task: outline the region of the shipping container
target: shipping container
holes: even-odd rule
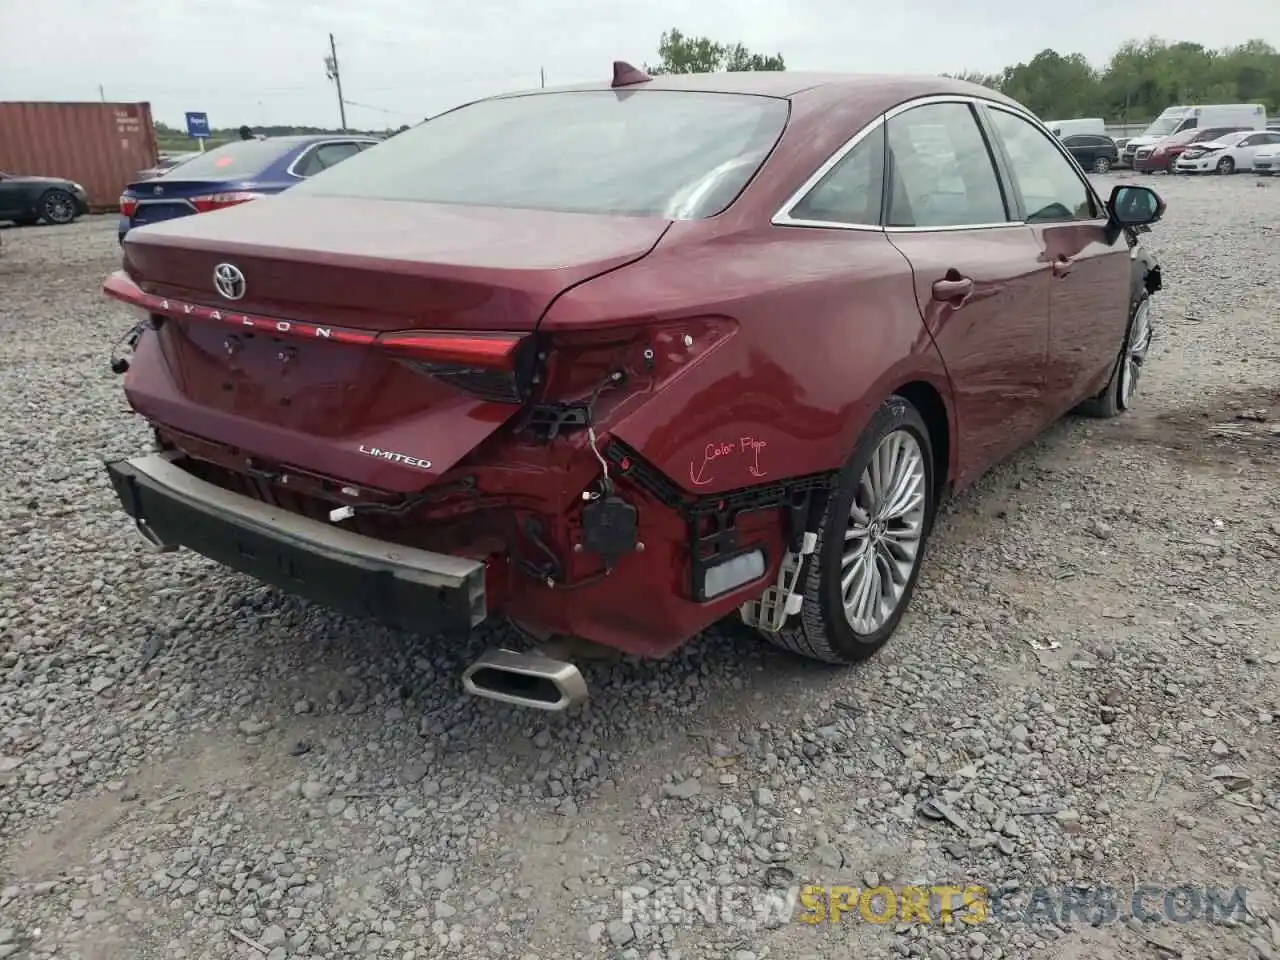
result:
[[[63,177],[81,183],[89,194],[91,208],[99,212],[117,209],[119,197],[125,185],[157,162],[157,149],[149,103],[48,102],[0,101],[0,170],[17,174]]]

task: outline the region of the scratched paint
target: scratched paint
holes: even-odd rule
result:
[[[743,436],[734,441],[713,441],[706,444],[700,457],[689,461],[689,480],[695,486],[706,486],[714,483],[716,477],[739,471],[745,472],[749,476],[760,480],[768,476],[760,458],[768,445],[767,441],[750,436]]]

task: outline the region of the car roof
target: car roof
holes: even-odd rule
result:
[[[695,91],[714,93],[755,95],[802,101],[835,101],[851,97],[869,106],[878,102],[886,109],[898,103],[924,96],[952,94],[980,97],[1017,106],[1016,102],[994,90],[972,83],[947,77],[927,75],[866,74],[788,71],[744,71],[694,74],[664,74],[642,82],[614,88],[608,80],[527,90],[499,95],[490,99],[550,93],[615,89],[619,91],[646,90]]]
[[[352,139],[367,139],[371,140],[375,138],[368,134],[346,132],[348,133],[309,134],[274,136],[264,138],[265,142],[282,144],[288,146],[299,146],[321,141]],[[232,143],[249,141],[230,141]]]

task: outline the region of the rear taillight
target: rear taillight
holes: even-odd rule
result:
[[[120,213],[126,217],[132,217],[137,207],[137,199],[124,193],[119,200],[119,205]]]
[[[188,198],[189,202],[201,213],[236,205],[265,196],[265,194],[251,191],[237,191],[231,192],[209,194]]]
[[[499,402],[521,403],[527,398],[533,383],[534,364],[532,338],[523,334],[497,333],[467,333],[436,331],[407,331],[380,334],[373,343],[413,369],[441,380],[470,395]]]

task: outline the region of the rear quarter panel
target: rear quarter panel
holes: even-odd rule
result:
[[[650,398],[603,425],[689,493],[707,495],[776,480],[837,469],[845,462],[872,412],[899,385],[920,379],[933,384],[950,409],[950,392],[942,363],[919,316],[910,267],[882,233],[772,226],[705,239],[706,224],[675,223],[651,255],[637,263],[574,288],[554,302],[541,326],[547,331],[599,324],[635,325],[711,316],[731,318],[738,328]]]

